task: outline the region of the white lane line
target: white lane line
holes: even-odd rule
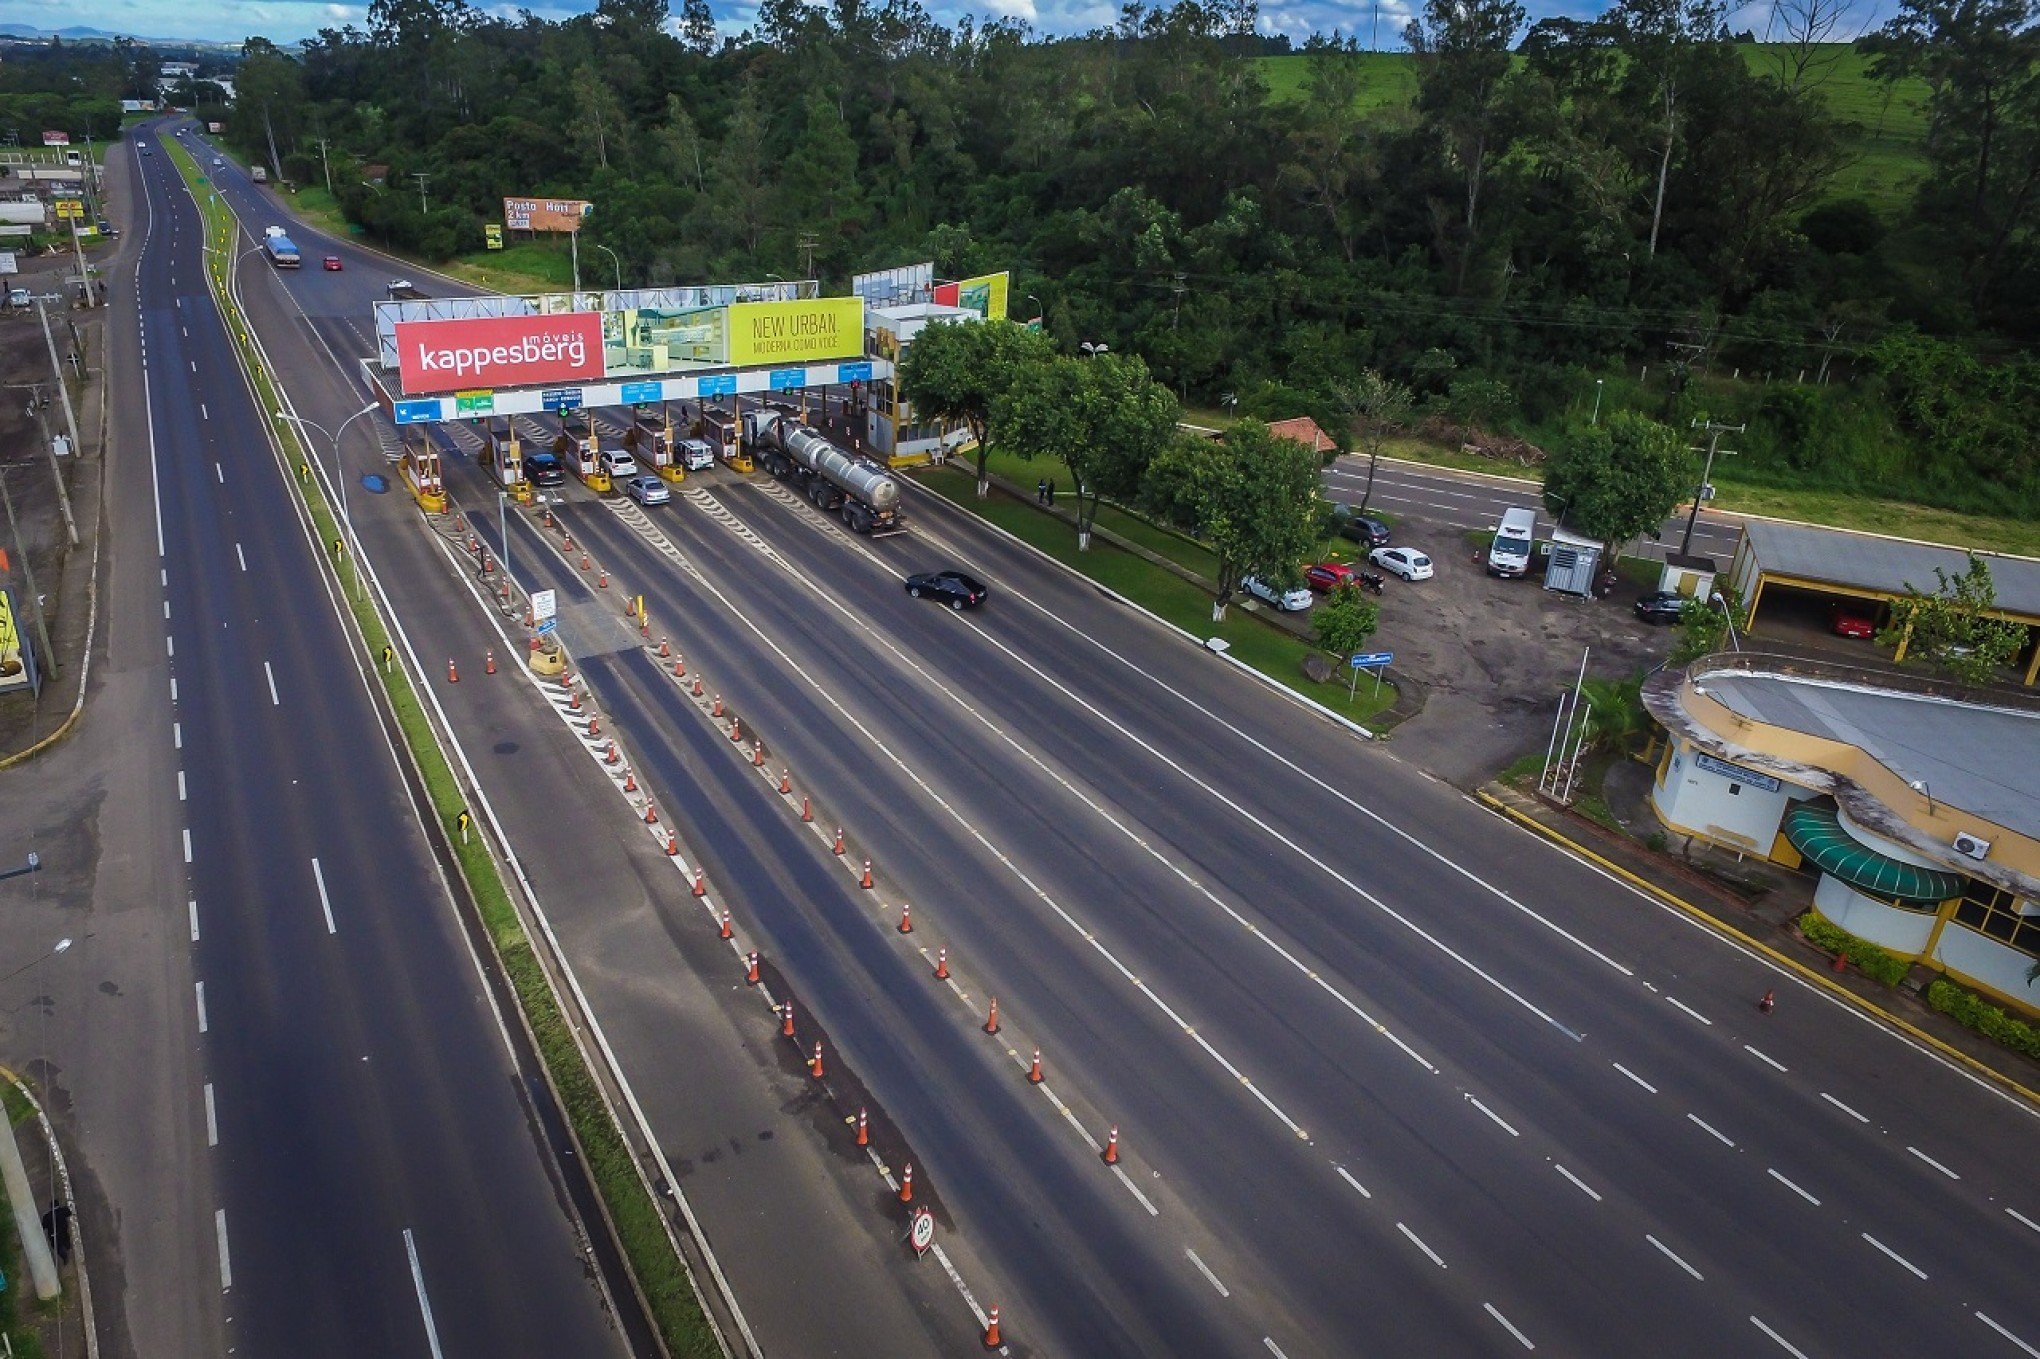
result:
[[[171,676],[169,681],[170,687],[170,696],[171,702],[175,705],[178,701],[178,682],[176,676]]]
[[[940,1242],[931,1245],[931,1251],[960,1295],[977,1319],[980,1327],[987,1325],[989,1318],[960,1274],[951,1261]],[[1002,1346],[1001,1353],[1007,1352]]]
[[[1263,1345],[1278,1359],[1288,1359],[1285,1352],[1280,1348],[1272,1338],[1264,1336]]]
[[[2040,1359],[2040,1352],[2009,1330],[1980,1311],[1973,1314],[1986,1325],[2034,1359]]]
[[[1476,1097],[1469,1093],[1465,1096],[1471,1104],[1512,1137],[1520,1137],[1519,1132]]]
[[[1441,1269],[1446,1267],[1445,1263],[1440,1256],[1425,1243],[1405,1224],[1399,1221],[1396,1224],[1399,1231],[1404,1235]]]
[[[189,899],[188,908],[191,941],[197,943],[200,939],[200,929],[197,903],[195,899]]]
[[[184,827],[182,833],[184,863],[189,864],[193,862],[193,849],[190,828]]]
[[[1780,1072],[1789,1071],[1786,1066],[1750,1045],[1744,1044],[1744,1049],[1759,1059]]]
[[[189,361],[191,370],[195,374],[197,371],[195,360]],[[174,277],[172,281],[174,285]]]
[[[1653,1235],[1647,1234],[1645,1240],[1697,1281],[1704,1281],[1704,1276]]]
[[[1626,1077],[1652,1094],[1658,1094],[1657,1088],[1619,1063],[1611,1063],[1615,1069]]]
[[[182,746],[181,725],[181,721],[173,721],[173,748],[181,750]]]
[[[336,933],[336,927],[328,893],[319,859],[315,856],[311,861],[316,880],[326,925],[330,934]]]
[[[1222,1298],[1229,1298],[1229,1291],[1219,1278],[1201,1259],[1194,1250],[1186,1247],[1185,1252],[1186,1256],[1213,1287]]]
[[[434,1359],[444,1359],[422,1273],[422,1268],[411,1229],[407,1227],[402,1233],[430,1351]]]
[[[1152,1217],[1159,1217],[1158,1209],[1137,1186],[1121,1166],[1112,1167],[1114,1173],[1124,1186],[1142,1205]]]
[[[163,616],[167,621],[171,616],[171,606],[170,602],[166,598],[163,602]]]
[[[1787,1352],[1799,1359],[1808,1359],[1805,1353],[1785,1339],[1759,1318],[1753,1315],[1749,1318],[1753,1325]]]
[[[1338,1175],[1364,1198],[1371,1199],[1372,1195],[1359,1181],[1342,1166],[1335,1165],[1334,1169]]]
[[[186,773],[180,768],[177,772],[178,794],[178,800],[182,802],[187,800]]]
[[[1736,1144],[1733,1140],[1694,1114],[1688,1112],[1688,1119],[1730,1148],[1734,1148]]]
[[[201,409],[202,419],[209,420],[209,412],[205,403],[201,402]]]
[[[1592,1188],[1561,1164],[1554,1163],[1554,1168],[1580,1190],[1596,1202],[1602,1201],[1602,1195]]]
[[[1916,1157],[1952,1180],[1960,1180],[1962,1176],[1915,1147],[1908,1145],[1907,1150]]]
[[[1484,1310],[1489,1314],[1527,1350],[1532,1350],[1536,1348],[1529,1338],[1490,1303],[1483,1303]]]
[[[174,636],[166,635],[166,655],[174,658]]]
[[[216,1209],[215,1222],[221,1284],[222,1292],[230,1291],[232,1283],[225,1209]]]
[[[2006,1213],[2033,1230],[2040,1231],[2040,1223],[2033,1220],[2014,1208],[2006,1207]]]
[[[224,479],[223,467],[217,460],[215,463],[216,476],[219,483],[223,485]]]
[[[1861,1122],[1866,1124],[1870,1121],[1866,1116],[1860,1113],[1827,1092],[1821,1092],[1821,1098]]]
[[[264,664],[265,674],[272,697],[273,706],[280,706],[280,699],[270,662],[265,659]]]
[[[1699,1021],[1705,1025],[1712,1026],[1712,1020],[1674,997],[1668,995],[1664,998],[1671,1004]]]
[[[241,543],[237,541],[235,545],[235,549],[241,570],[242,569],[245,573],[248,569]]]
[[[1789,1179],[1773,1167],[1766,1171],[1770,1176],[1815,1206],[1820,1206],[1821,1201],[1812,1194]]]
[[[215,1148],[218,1144],[218,1135],[214,1086],[209,1082],[203,1086],[203,1092],[207,1133],[207,1145]]]
[[[195,981],[196,1008],[199,1032],[203,1034],[209,1031],[209,1027],[204,988],[204,981]]]
[[[1862,1238],[1880,1252],[1922,1280],[1928,1279],[1926,1273],[1899,1254],[1866,1232],[1861,1234]]]

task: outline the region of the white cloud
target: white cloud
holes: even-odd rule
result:
[[[1037,21],[1037,7],[1034,0],[988,0],[988,9],[993,13],[1003,17],[1020,19],[1031,24]]]

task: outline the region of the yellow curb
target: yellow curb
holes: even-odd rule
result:
[[[1787,955],[1558,832],[1481,790],[1474,794],[1483,804],[1656,898],[1683,911],[1694,920],[1764,955],[1775,963],[1952,1060],[1976,1074],[2012,1092],[2035,1106],[2040,1106],[2039,1093],[1850,990],[1834,983],[1825,973]]]
[[[73,711],[57,729],[33,745],[13,755],[0,759],[0,771],[24,762],[66,737],[82,716],[83,709],[81,704],[74,707]]]

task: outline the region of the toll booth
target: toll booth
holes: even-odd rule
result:
[[[695,426],[695,434],[711,443],[718,450],[718,455],[727,465],[740,472],[753,471],[752,459],[740,442],[740,423],[735,413],[704,405]]]
[[[430,513],[443,513],[447,506],[440,455],[430,439],[410,428],[402,430],[402,453],[399,464],[399,474],[421,508]]]
[[[598,438],[595,427],[584,413],[572,412],[561,415],[561,434],[554,442],[554,450],[574,473],[593,491],[606,492],[612,489],[611,478],[600,468]]]
[[[524,472],[522,446],[513,421],[488,419],[479,422],[482,445],[476,461],[489,471],[499,486],[520,502],[529,503],[534,492]]]
[[[685,473],[676,456],[674,427],[664,403],[656,408],[639,406],[633,409],[633,418],[625,436],[625,442],[640,466],[648,468],[669,481],[678,482],[684,480]]]

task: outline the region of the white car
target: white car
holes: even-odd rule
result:
[[[1310,609],[1314,602],[1314,596],[1308,588],[1298,587],[1281,592],[1255,576],[1249,575],[1241,578],[1241,588],[1255,597],[1273,605],[1285,612],[1301,612]]]
[[[1422,552],[1410,547],[1398,546],[1377,548],[1370,552],[1368,561],[1408,581],[1418,581],[1433,578],[1434,571],[1431,559]]]
[[[623,480],[639,475],[639,470],[633,456],[626,450],[604,448],[599,451],[598,464],[601,470],[616,480]]]

